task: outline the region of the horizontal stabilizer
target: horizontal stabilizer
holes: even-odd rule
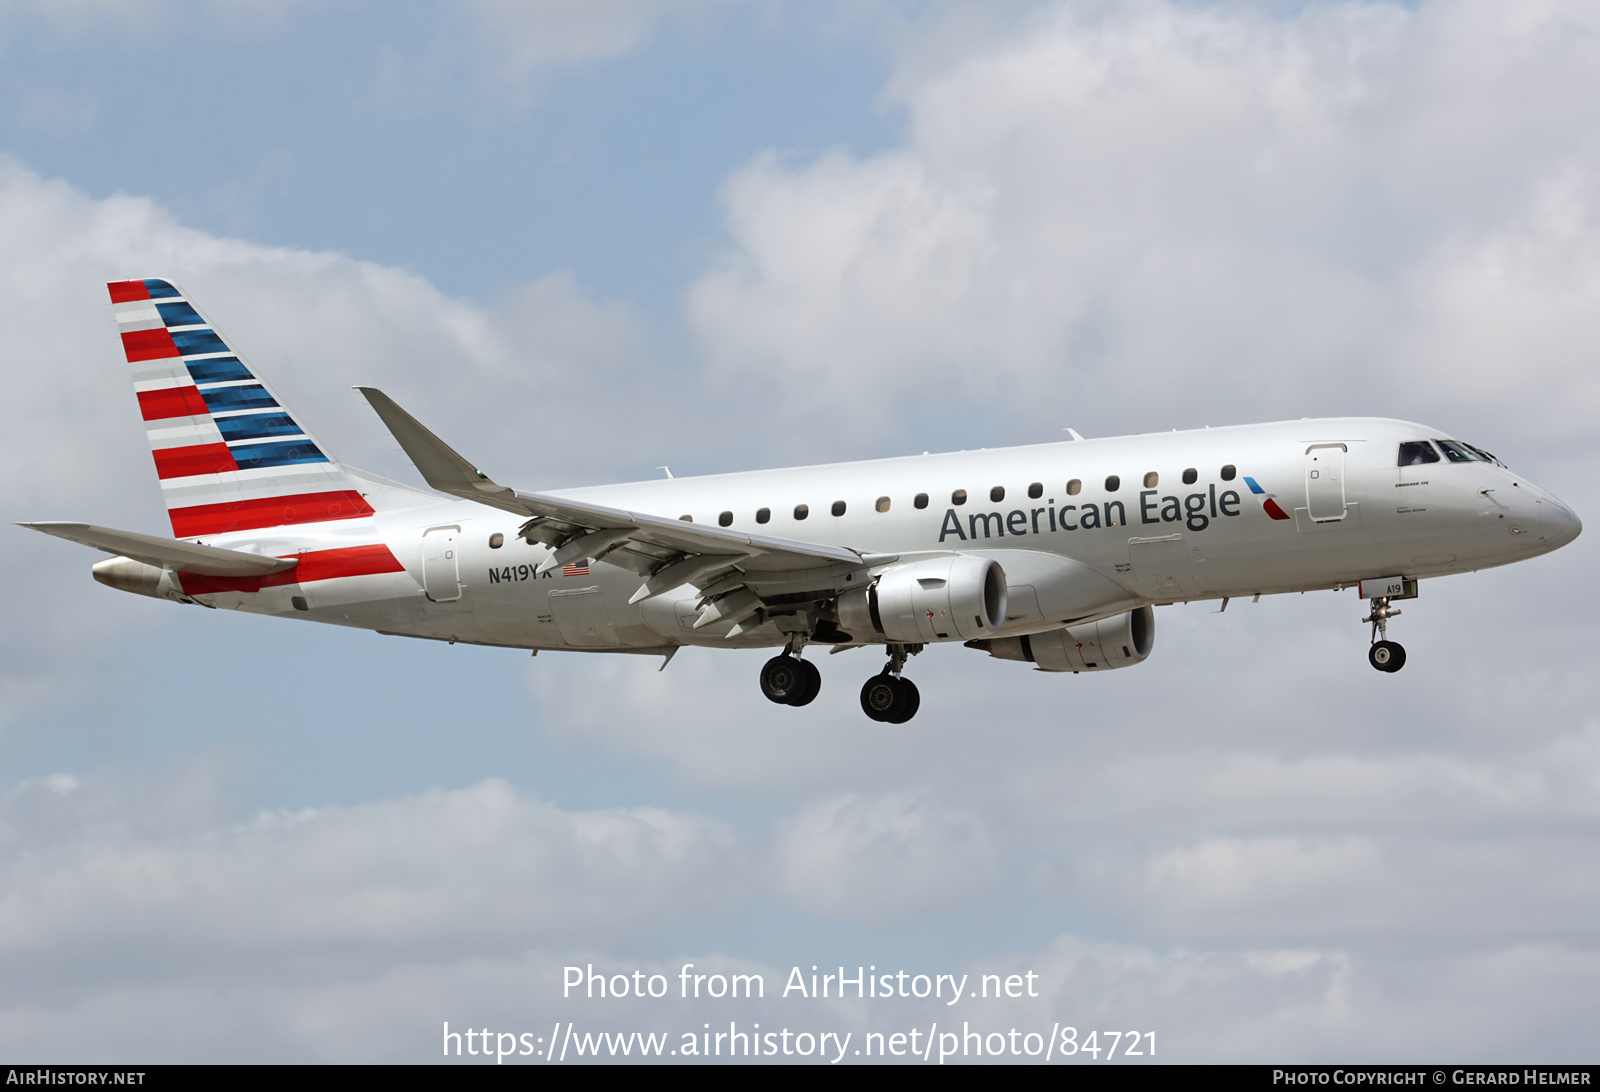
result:
[[[292,558],[278,558],[72,522],[33,522],[19,525],[110,553],[179,572],[222,577],[260,577],[292,568],[299,562]]]

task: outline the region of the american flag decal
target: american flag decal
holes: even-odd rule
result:
[[[589,575],[590,571],[588,561],[590,560],[586,558],[576,562],[563,565],[562,572],[563,577],[580,576],[584,576]]]

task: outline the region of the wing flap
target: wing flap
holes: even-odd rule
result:
[[[299,563],[294,558],[278,558],[72,522],[32,522],[19,525],[116,555],[181,572],[220,577],[259,577],[293,568]]]

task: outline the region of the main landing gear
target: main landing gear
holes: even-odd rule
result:
[[[876,721],[897,724],[908,722],[920,708],[920,694],[914,683],[900,675],[908,656],[908,648],[903,645],[890,645],[890,659],[881,673],[867,680],[861,691],[860,699],[863,710],[868,717]]]
[[[821,683],[820,672],[814,664],[799,658],[797,652],[787,652],[770,660],[761,668],[760,683],[763,694],[774,703],[801,706],[809,704],[819,694]]]
[[[908,722],[920,708],[920,694],[915,684],[900,675],[908,656],[920,650],[921,646],[889,645],[889,661],[881,673],[867,680],[861,691],[861,704],[866,715],[876,721],[897,724]],[[798,642],[780,655],[769,660],[761,669],[760,683],[763,694],[774,703],[795,706],[805,706],[817,697],[821,683],[820,673],[814,664],[800,658]]]
[[[1386,640],[1386,621],[1403,613],[1389,608],[1390,598],[1386,596],[1371,599],[1371,614],[1362,621],[1372,623],[1372,642],[1368,655],[1369,663],[1377,670],[1387,672],[1397,672],[1404,666],[1406,659],[1405,649],[1399,643]]]

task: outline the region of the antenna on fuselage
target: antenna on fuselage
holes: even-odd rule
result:
[[[1069,427],[1064,430],[1076,441],[1082,441],[1084,438],[1074,429]]]
[[[657,469],[661,469],[665,472],[667,479],[673,479],[674,476],[669,466],[658,466]]]

